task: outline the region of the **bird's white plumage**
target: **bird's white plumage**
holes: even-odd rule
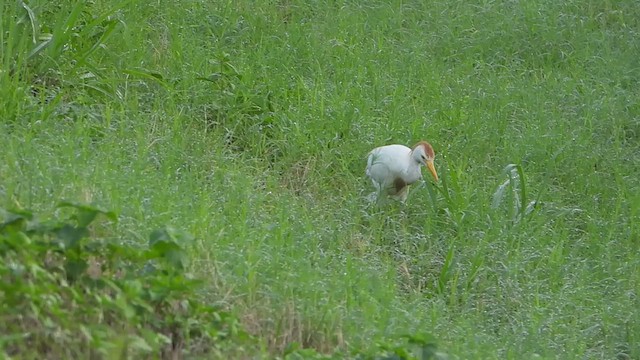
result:
[[[410,148],[403,145],[389,145],[374,149],[369,154],[366,173],[371,179],[375,186],[380,190],[386,189],[393,186],[394,180],[399,177],[407,183],[412,183],[420,179],[421,175],[420,168],[420,163],[415,162],[410,156],[411,152]]]
[[[430,166],[430,172],[433,165],[433,151],[428,143],[420,143],[412,149],[406,146],[397,144],[384,146],[373,149],[368,155],[366,174],[371,180],[378,192],[378,195],[385,193],[402,202],[406,201],[408,186],[409,185],[418,181],[422,178],[421,169],[421,165]],[[437,180],[435,168],[432,172]]]

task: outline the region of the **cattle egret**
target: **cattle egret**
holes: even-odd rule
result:
[[[404,203],[406,201],[409,186],[422,178],[421,165],[425,165],[436,181],[438,181],[438,176],[434,166],[434,160],[435,154],[431,145],[425,141],[421,141],[412,148],[397,144],[384,146],[373,149],[368,155],[366,174],[372,181],[378,192],[378,195],[385,193],[391,196],[391,197]]]

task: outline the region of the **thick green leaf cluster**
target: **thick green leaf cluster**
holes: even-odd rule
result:
[[[114,239],[108,241],[93,235],[95,226],[90,226],[100,214],[112,223],[118,222],[116,214],[94,206],[64,202],[59,204],[62,213],[69,208],[73,211],[63,220],[40,222],[31,212],[20,210],[4,211],[0,230],[0,354],[12,357],[55,354],[63,358],[79,358],[89,356],[102,356],[115,353],[124,356],[210,354],[219,350],[217,344],[219,340],[234,336],[242,338],[236,319],[226,313],[203,303],[198,295],[202,282],[191,278],[185,273],[189,258],[184,246],[193,239],[188,235],[170,228],[158,229],[151,234],[148,247],[141,248],[125,245]]]

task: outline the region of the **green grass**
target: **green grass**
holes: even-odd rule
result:
[[[640,6],[634,1],[296,1],[216,1],[140,2],[136,1],[54,2],[2,2],[0,75],[0,208],[33,210],[43,217],[60,216],[59,201],[95,203],[118,214],[118,225],[100,227],[97,236],[130,246],[143,246],[152,230],[168,225],[194,235],[187,272],[205,280],[198,298],[233,314],[259,345],[247,348],[248,357],[279,356],[293,343],[325,353],[372,353],[383,344],[397,344],[404,335],[433,335],[440,349],[453,358],[640,359],[640,153]],[[440,184],[413,188],[406,205],[371,206],[365,198],[373,189],[363,174],[368,150],[387,143],[412,144],[422,138],[434,144]]]

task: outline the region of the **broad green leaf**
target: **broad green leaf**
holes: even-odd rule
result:
[[[67,277],[71,282],[81,277],[81,275],[85,272],[88,267],[87,261],[80,258],[74,259],[68,259],[64,265]]]
[[[4,219],[0,225],[0,231],[25,231],[28,221],[33,220],[33,215],[31,212],[23,210],[10,210],[6,211],[2,211]]]
[[[171,228],[158,229],[152,232],[150,236],[149,245],[150,251],[149,258],[162,258],[166,260],[168,264],[178,269],[183,269],[187,267],[189,263],[189,259],[188,255],[183,249],[180,243],[189,242],[193,239],[191,236],[183,232],[179,232]]]
[[[139,78],[151,80],[158,82],[161,85],[166,88],[168,85],[164,78],[160,73],[152,71],[145,69],[123,69],[123,73],[138,77]]]
[[[56,232],[57,237],[61,242],[65,249],[74,248],[78,246],[81,239],[89,235],[88,229],[84,227],[77,227],[67,224],[66,224],[59,228]]]
[[[98,214],[102,214],[112,221],[117,222],[117,216],[115,212],[104,209],[95,205],[91,205],[67,201],[63,201],[57,204],[58,208],[66,207],[70,207],[75,208],[78,212],[76,218],[78,222],[78,226],[85,227],[89,225],[95,218]]]
[[[159,242],[174,242],[175,244],[175,240],[167,230],[168,229],[164,228],[162,229],[158,229],[154,230],[150,235],[149,244],[150,249],[155,244]]]
[[[182,245],[188,244],[194,241],[193,236],[183,231],[177,230],[171,227],[163,227],[165,228],[155,230],[151,233],[149,243],[150,248],[156,241],[167,241]]]
[[[0,231],[5,232],[10,232],[23,231],[26,227],[27,219],[21,216],[12,214],[4,221],[0,225]]]
[[[5,250],[11,249],[17,251],[33,251],[34,249],[30,247],[33,243],[32,239],[26,234],[21,231],[15,231],[5,235],[0,236],[0,254],[4,254]]]

